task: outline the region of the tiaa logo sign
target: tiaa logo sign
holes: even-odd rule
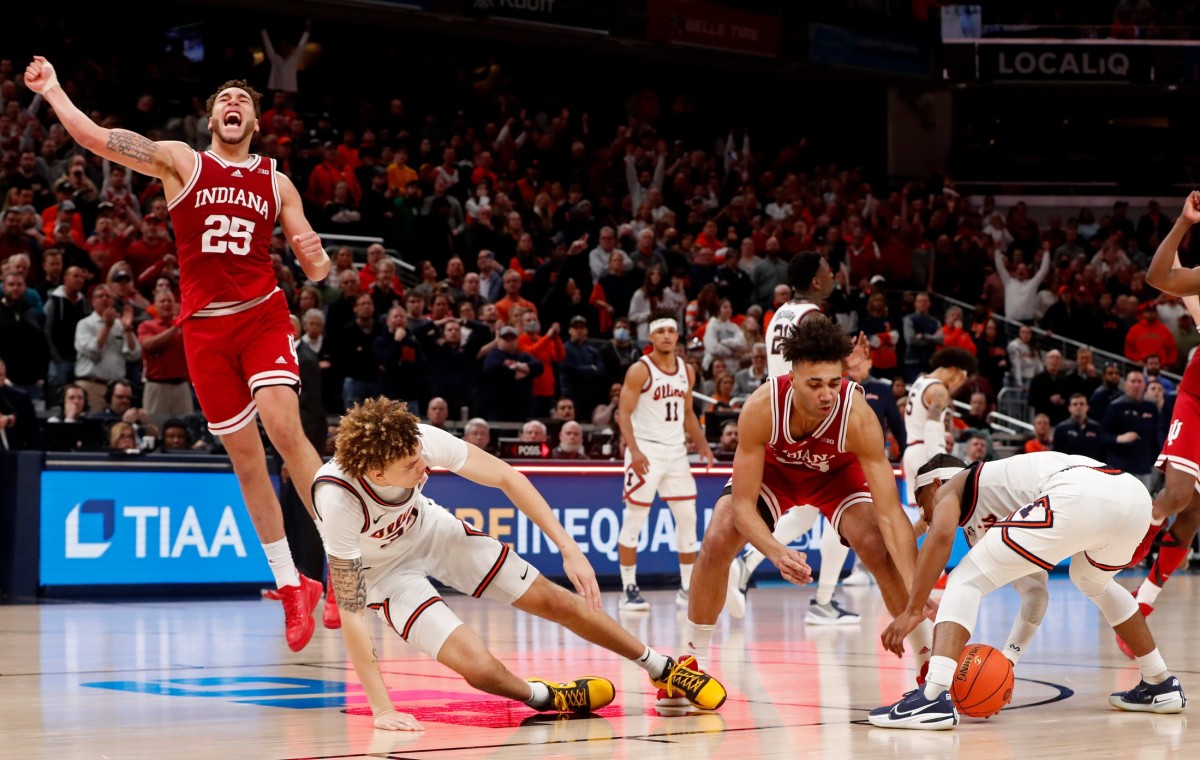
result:
[[[49,585],[143,584],[267,582],[272,576],[241,498],[236,478],[232,473],[163,473],[47,471],[42,476],[40,584]]]

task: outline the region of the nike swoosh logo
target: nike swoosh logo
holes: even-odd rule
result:
[[[892,713],[896,718],[907,717],[917,715],[933,707],[937,706],[938,702],[934,701],[911,710],[902,712],[896,708],[893,708]]]
[[[373,519],[373,524],[377,524],[385,515],[386,514],[381,514],[381,515]]]
[[[1177,695],[1173,694],[1168,694],[1166,695],[1158,695],[1154,697],[1154,703],[1156,704],[1174,700],[1177,699]]]
[[[527,566],[520,577],[521,580],[524,580],[527,576],[528,570],[528,566]]]

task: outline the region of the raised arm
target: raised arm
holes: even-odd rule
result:
[[[546,501],[527,478],[508,464],[475,446],[468,443],[469,450],[466,462],[457,473],[475,483],[500,489],[520,511],[526,515],[559,549],[562,555],[564,570],[579,594],[583,597],[589,609],[597,612],[601,607],[600,592],[594,571],[579,547],[556,517]]]
[[[182,188],[182,176],[190,176],[195,161],[193,149],[181,142],[154,142],[139,134],[123,129],[108,129],[95,123],[74,105],[59,83],[53,67],[44,57],[35,56],[25,71],[25,83],[35,92],[41,94],[53,108],[59,120],[75,141],[88,150],[104,158],[163,181],[168,198],[174,198]]]
[[[1164,292],[1181,297],[1191,296],[1200,293],[1200,269],[1182,267],[1178,257],[1178,249],[1184,237],[1193,225],[1200,220],[1200,192],[1194,191],[1185,199],[1181,213],[1170,231],[1157,248],[1147,271],[1146,283]],[[1184,301],[1190,312],[1192,305]]]

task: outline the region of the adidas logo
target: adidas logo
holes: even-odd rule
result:
[[[239,169],[235,169],[231,174],[232,177],[239,177],[239,178],[243,176]]]
[[[285,365],[287,364],[287,361],[281,356],[279,356],[275,362],[275,364],[280,365],[280,364]]]

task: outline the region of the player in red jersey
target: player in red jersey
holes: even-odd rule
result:
[[[731,478],[716,505],[695,565],[687,619],[689,650],[706,669],[711,636],[724,599],[730,565],[747,540],[778,567],[786,581],[807,584],[812,576],[804,555],[777,541],[770,532],[781,514],[799,504],[815,505],[875,576],[889,611],[895,616],[904,611],[917,553],[913,527],[900,505],[894,474],[885,452],[881,426],[856,383],[843,379],[843,363],[851,353],[852,341],[835,323],[822,319],[802,320],[784,340],[784,359],[792,365],[790,373],[775,377],[752,393],[739,416],[739,440]],[[910,636],[920,671],[927,662],[932,641],[932,626],[925,620]]]
[[[63,125],[80,145],[107,159],[162,181],[177,235],[182,297],[180,318],[189,367],[201,408],[228,452],[249,511],[284,601],[288,646],[297,652],[309,642],[315,628],[311,613],[320,597],[322,585],[297,573],[285,535],[282,512],[267,471],[264,449],[254,421],[256,413],[297,482],[311,483],[322,462],[302,431],[298,407],[298,364],[286,300],[278,289],[267,249],[276,223],[280,223],[307,277],[318,282],[326,277],[331,262],[304,215],[300,196],[288,177],[276,171],[274,161],[250,154],[249,145],[258,129],[259,94],[242,81],[226,82],[208,102],[212,147],[201,154],[182,142],[155,142],[130,131],[99,127],[70,101],[46,58],[35,56],[25,71],[25,84],[45,98]],[[308,488],[298,489],[310,513],[315,515]]]
[[[1135,596],[1143,615],[1150,615],[1165,583],[1184,560],[1200,525],[1200,377],[1200,360],[1194,359],[1187,364],[1178,392],[1166,441],[1155,465],[1164,472],[1166,482],[1154,501],[1151,527],[1133,560],[1134,565],[1146,556],[1154,539],[1161,531],[1166,519],[1175,515],[1174,523],[1163,535],[1157,559]],[[1179,217],[1156,251],[1147,272],[1146,282],[1164,292],[1182,297],[1185,305],[1195,321],[1200,325],[1200,268],[1183,268],[1177,254],[1180,245],[1192,226],[1200,221],[1200,193],[1193,191],[1185,200]],[[1118,635],[1117,642],[1122,652],[1132,658],[1132,651]]]

